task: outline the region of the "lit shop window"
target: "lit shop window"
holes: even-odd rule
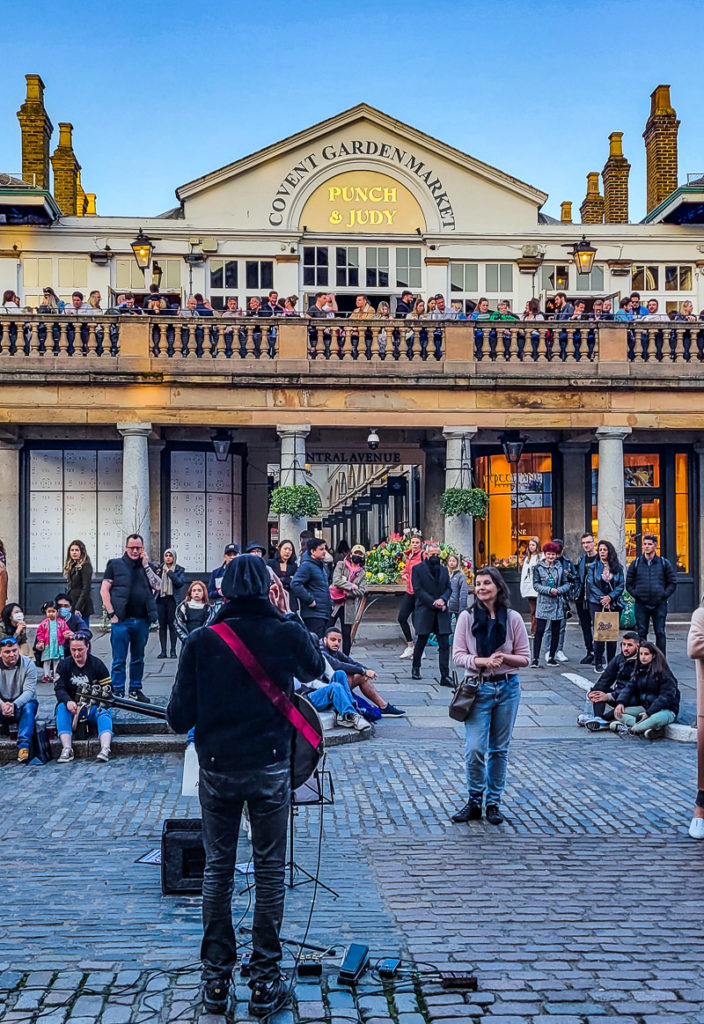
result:
[[[689,520],[689,474],[688,457],[686,453],[675,453],[675,515],[676,559],[672,559],[678,572],[688,573],[690,569]]]
[[[525,553],[529,539],[536,535],[542,544],[552,538],[552,515],[553,499],[552,476],[552,456],[548,453],[535,453],[522,456],[515,475],[511,466],[503,455],[482,456],[477,459],[475,465],[475,483],[489,494],[489,507],[485,520],[475,520],[476,566],[495,565],[501,568],[515,568],[517,564],[517,548],[520,561]]]

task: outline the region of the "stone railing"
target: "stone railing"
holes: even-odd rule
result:
[[[13,371],[21,361],[23,371],[56,374],[88,370],[92,373],[209,377],[306,375],[312,378],[357,376],[368,384],[377,376],[434,380],[451,377],[552,380],[557,384],[566,371],[573,378],[625,377],[637,380],[667,376],[704,377],[704,323],[505,321],[421,321],[191,318],[185,317],[33,315],[0,313],[0,372]]]

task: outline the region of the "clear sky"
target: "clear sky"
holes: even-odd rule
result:
[[[549,193],[545,211],[558,216],[560,200],[572,199],[575,218],[584,195],[586,172],[604,167],[610,131],[624,131],[624,152],[631,163],[631,220],[645,215],[645,165],[642,133],[649,110],[649,94],[659,82],[672,85],[672,101],[680,119],[679,176],[704,169],[704,3],[700,0],[626,0],[450,2],[446,0],[338,3],[302,2],[243,3],[121,0],[120,4],[29,0],[5,5],[0,80],[0,170],[19,171],[21,164],[19,125],[15,115],[25,96],[24,73],[39,73],[46,84],[45,102],[55,128],[51,149],[56,145],[58,121],[71,121],[85,190],[97,192],[98,213],[143,216],[154,215],[175,205],[175,187],[363,101]]]

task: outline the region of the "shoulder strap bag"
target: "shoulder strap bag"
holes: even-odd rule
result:
[[[254,681],[261,691],[274,706],[290,723],[305,740],[317,751],[322,744],[322,737],[306,720],[285,694],[267,675],[265,671],[249,649],[234,630],[225,623],[221,622],[208,627],[220,637],[228,646]]]
[[[449,703],[448,714],[454,720],[462,722],[467,720],[477,696],[482,679],[481,675],[475,679],[465,678],[459,682],[456,672],[452,672],[454,691]]]

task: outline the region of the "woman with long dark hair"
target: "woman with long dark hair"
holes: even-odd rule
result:
[[[79,614],[84,620],[89,625],[90,616],[95,613],[91,593],[93,570],[84,542],[76,539],[69,544],[67,551],[63,574],[67,582],[67,594],[71,604],[71,612]]]
[[[472,610],[461,611],[457,622],[453,646],[453,658],[456,665],[464,668],[466,676],[480,682],[478,693],[465,724],[465,757],[467,777],[468,803],[453,816],[453,821],[464,822],[479,819],[482,815],[482,803],[485,798],[487,820],[492,824],[500,824],[504,819],[500,806],[505,783],[509,746],[520,700],[521,691],[518,669],[528,666],[530,654],[527,632],[521,615],[510,608],[510,594],[501,573],[493,566],[477,570],[475,577],[475,602]]]
[[[533,570],[540,560],[541,554],[540,537],[533,536],[528,539],[527,547],[522,565],[520,588],[521,596],[527,600],[530,609],[531,623],[531,634],[535,636],[536,626],[536,614],[537,592],[533,585]]]
[[[585,587],[592,619],[597,612],[619,611],[621,598],[625,587],[625,578],[623,568],[619,560],[614,546],[610,541],[600,540],[597,546],[597,559],[588,569]],[[596,631],[594,631],[594,672],[601,673],[605,669],[604,651],[606,647],[606,663],[610,661],[616,656],[617,641],[604,642],[596,640]]]
[[[627,734],[653,740],[662,735],[666,726],[674,722],[679,711],[680,697],[677,681],[668,665],[664,654],[651,642],[642,642],[639,647],[637,665],[631,678],[620,692],[617,705],[614,710],[615,720],[609,728],[623,735]]]
[[[286,539],[280,541],[273,558],[266,563],[279,580],[288,598],[290,611],[296,613],[298,606],[297,598],[291,591],[291,581],[298,568],[293,541]]]
[[[27,638],[27,632],[24,612],[20,605],[14,602],[10,602],[3,607],[0,616],[0,639],[9,638],[16,638],[21,654],[28,657],[32,656],[30,647]]]

